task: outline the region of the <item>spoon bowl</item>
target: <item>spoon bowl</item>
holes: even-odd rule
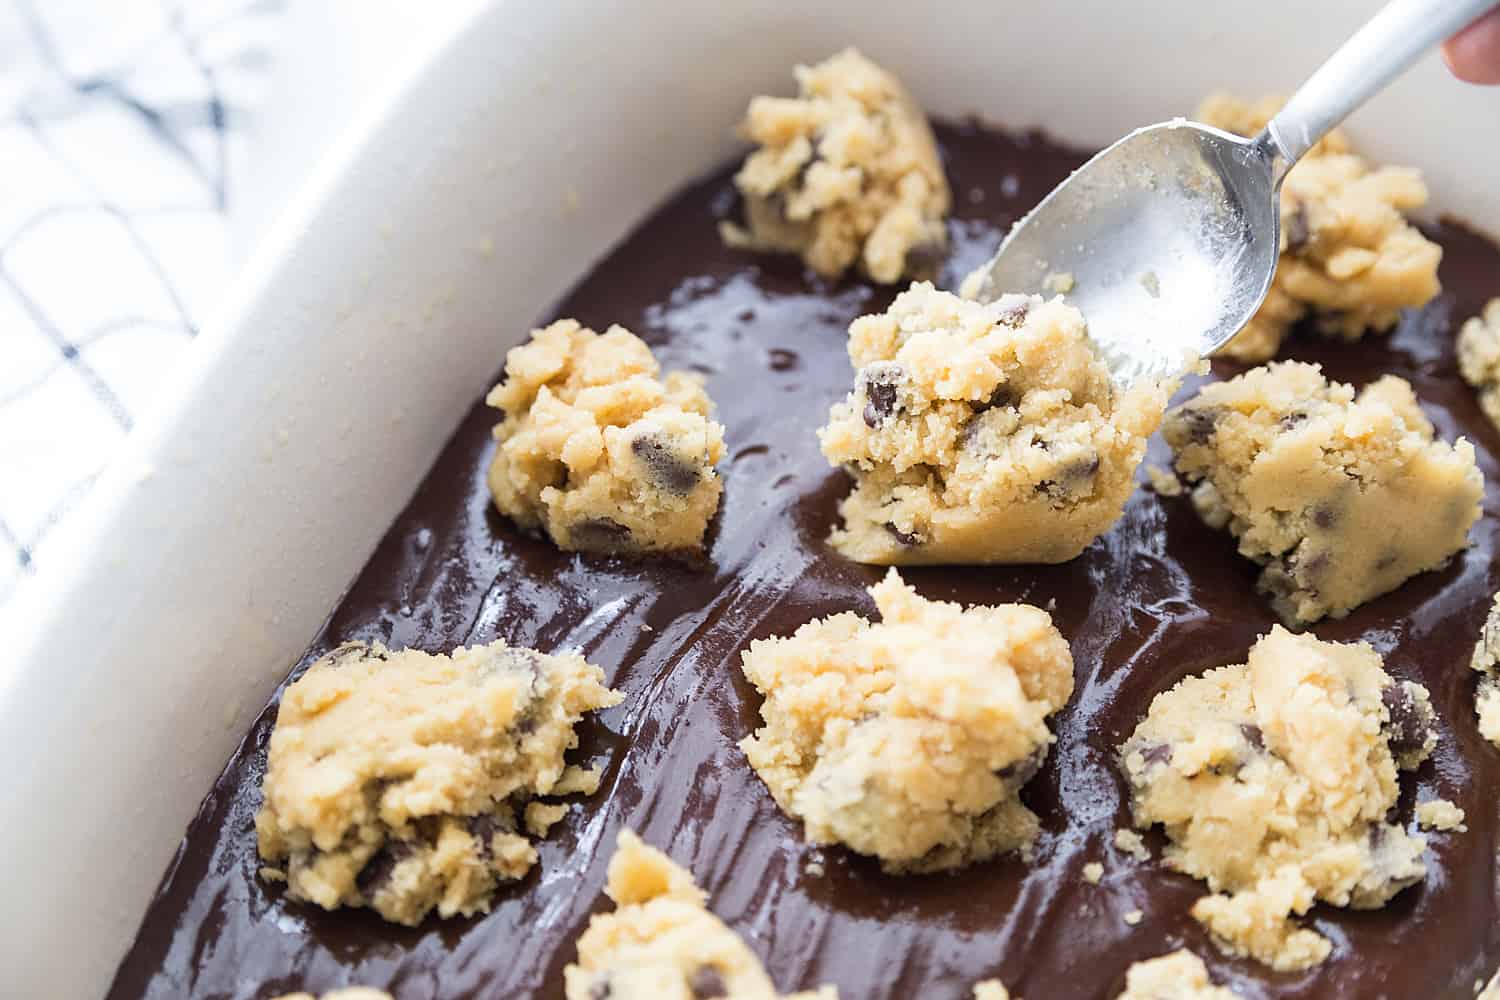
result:
[[[1274,154],[1255,141],[1182,119],[1137,129],[1095,156],[1058,187],[1012,229],[971,292],[985,302],[1007,292],[1062,294],[1085,315],[1094,345],[1118,382],[1177,374],[1191,358],[1208,355],[1238,332],[1261,304],[1269,288],[1280,250]]]
[[[1318,140],[1438,42],[1495,6],[1497,0],[1392,0],[1315,72],[1255,138],[1249,139],[1180,119],[1138,129],[1101,152],[1058,187],[1009,233],[992,262],[965,281],[964,291],[986,302],[1006,292],[1063,293],[1084,313],[1092,340],[1118,382],[1176,374],[1194,357],[1206,357],[1227,342],[1251,318],[1269,289],[1279,255],[1279,186],[1289,170]]]

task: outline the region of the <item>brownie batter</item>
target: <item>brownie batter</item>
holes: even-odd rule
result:
[[[1444,249],[1441,294],[1386,336],[1351,345],[1294,333],[1281,355],[1322,363],[1329,377],[1360,386],[1390,371],[1410,381],[1442,438],[1470,437],[1487,484],[1484,517],[1454,562],[1317,628],[1322,640],[1371,642],[1392,676],[1430,689],[1440,735],[1432,757],[1405,782],[1396,818],[1412,830],[1414,802],[1446,797],[1466,811],[1467,834],[1433,838],[1427,879],[1374,912],[1313,908],[1308,924],[1335,944],[1328,960],[1304,974],[1279,974],[1221,955],[1188,912],[1203,884],[1113,847],[1113,832],[1131,821],[1113,750],[1136,728],[1154,695],[1212,666],[1238,662],[1277,619],[1254,590],[1255,570],[1181,498],[1137,490],[1117,525],[1072,562],[1049,566],[911,568],[904,577],[927,598],[989,604],[1020,601],[1047,608],[1072,647],[1077,690],[1051,723],[1058,740],[1022,797],[1042,823],[1032,860],[1002,857],[951,874],[885,876],[875,860],[805,844],[800,826],[780,812],[736,744],[758,726],[760,699],[737,666],[751,640],[787,634],[809,619],[847,610],[874,615],[866,591],[885,571],[841,560],[825,544],[849,479],[822,459],[814,431],[851,385],[845,333],[853,317],[886,309],[891,293],[853,279],[824,285],[796,262],[724,248],[715,223],[735,210],[730,164],[658,208],[547,317],[572,316],[596,328],[618,321],[648,342],[665,368],[702,371],[726,432],[725,491],[703,566],[571,554],[520,534],[493,510],[485,482],[494,412],[476,404],[308,652],[305,664],[347,639],[437,651],[496,639],[543,650],[575,645],[626,701],[582,722],[572,763],[607,765],[599,793],[552,828],[531,875],[497,891],[489,915],[399,928],[362,909],[324,913],[258,881],[253,821],[274,708],[268,707],[203,803],[118,974],[110,997],[263,997],[354,982],[387,989],[402,1000],[488,996],[562,998],[565,967],[590,914],[610,909],[602,888],[618,830],[629,827],[691,868],[714,913],[735,930],[787,991],[834,983],[844,997],[966,999],[977,981],[999,977],[1019,997],[1113,998],[1131,964],[1186,947],[1205,960],[1212,981],[1250,999],[1402,996],[1465,1000],[1500,967],[1500,797],[1500,752],[1477,733],[1469,658],[1500,579],[1500,437],[1457,372],[1453,330],[1500,290],[1500,249],[1456,223],[1427,230]],[[995,249],[1001,233],[1087,156],[1032,135],[1008,136],[970,126],[938,126],[955,204],[939,287],[951,288]],[[1164,466],[1171,456],[1157,436],[1147,460]],[[1088,864],[1104,865],[1098,885],[1083,878]]]

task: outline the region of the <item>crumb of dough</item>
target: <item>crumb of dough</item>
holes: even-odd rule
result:
[[[1467,319],[1460,329],[1456,343],[1456,348],[1460,372],[1463,378],[1476,389],[1481,408],[1491,422],[1500,428],[1500,296],[1489,301],[1479,315]]]
[[[1098,885],[1102,880],[1104,872],[1104,868],[1102,864],[1098,862],[1089,862],[1084,865],[1082,869],[1082,876],[1085,881],[1093,885]]]
[[[1125,913],[1122,918],[1127,925],[1134,926],[1140,924],[1144,917],[1143,912],[1138,909],[1134,909]]]
[[[1167,497],[1177,497],[1182,495],[1185,491],[1181,481],[1173,471],[1154,464],[1147,464],[1146,469],[1147,483],[1150,489],[1159,495]]]
[[[748,249],[799,254],[810,269],[827,278],[836,278],[855,265],[877,283],[892,284],[904,277],[933,276],[947,246],[945,219],[952,201],[935,140],[921,107],[896,77],[850,48],[816,65],[795,67],[800,94],[795,98],[753,97],[740,131],[756,146],[734,178],[744,202],[744,221],[723,221],[719,229],[727,245]]]
[[[1076,280],[1071,272],[1051,272],[1043,279],[1043,289],[1054,294],[1068,294],[1076,288]]]
[[[691,875],[660,851],[644,844],[631,830],[621,830],[608,870],[605,892],[615,905],[614,911],[595,914],[577,942],[577,960],[564,968],[564,986],[567,1000],[658,1000],[662,997],[722,997],[737,1000],[777,1000],[780,996],[761,962],[736,933],[706,908],[706,894],[695,885]],[[821,989],[788,995],[784,1000],[837,1000],[836,988],[827,985]]]
[[[1012,998],[1006,986],[999,979],[988,979],[975,984],[973,994],[974,1000],[1021,1000],[1020,996]]]
[[[1151,855],[1141,834],[1134,830],[1123,828],[1116,830],[1113,840],[1115,847],[1139,861],[1145,862],[1151,860]]]
[[[1417,821],[1420,828],[1440,831],[1467,832],[1464,810],[1449,800],[1439,798],[1419,803],[1415,811]]]
[[[1352,152],[1344,132],[1334,129],[1292,168],[1280,190],[1281,254],[1269,294],[1255,316],[1219,353],[1237,360],[1255,363],[1274,358],[1291,327],[1310,313],[1324,336],[1353,341],[1370,330],[1386,331],[1396,324],[1402,309],[1422,306],[1441,290],[1437,272],[1443,251],[1408,222],[1408,216],[1427,202],[1427,191],[1419,170],[1401,167],[1376,167]],[[1248,137],[1257,134],[1282,105],[1277,97],[1251,103],[1216,94],[1199,105],[1197,119]]]
[[[1500,748],[1500,594],[1497,594],[1488,614],[1470,661],[1471,669],[1478,674],[1475,693],[1479,733]]]
[[[1073,687],[1073,663],[1068,644],[1043,610],[1023,604],[969,607],[923,598],[893,570],[870,591],[881,618],[876,623],[850,611],[805,623],[793,635],[755,640],[742,655],[744,674],[764,696],[762,726],[740,746],[785,813],[802,821],[807,839],[817,845],[840,843],[857,852],[877,857],[888,871],[906,873],[950,869],[1029,847],[1039,829],[1035,815],[1020,801],[1019,791],[1040,767],[1054,739],[1046,720],[1067,701]]]
[[[1208,977],[1207,968],[1199,957],[1184,949],[1163,956],[1133,964],[1127,972],[1126,987],[1116,1000],[1235,1000],[1237,995],[1228,988],[1214,985]]]

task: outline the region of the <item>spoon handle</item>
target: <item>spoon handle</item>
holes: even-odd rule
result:
[[[1275,157],[1277,181],[1322,137],[1404,71],[1426,51],[1495,6],[1497,0],[1391,0],[1310,77],[1269,124],[1257,141]]]

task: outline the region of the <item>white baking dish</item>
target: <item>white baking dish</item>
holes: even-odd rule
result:
[[[1223,87],[1250,94],[1292,88],[1374,5],[1357,2],[1227,4],[995,2],[895,5],[848,1],[815,4],[630,2],[485,3],[396,82],[373,116],[350,133],[264,246],[218,323],[206,332],[177,394],[137,433],[93,499],[73,562],[59,557],[10,613],[0,684],[0,796],[7,810],[0,839],[7,891],[0,895],[0,972],[6,996],[82,997],[101,993],[192,813],[238,739],[410,494],[453,426],[533,319],[651,204],[734,149],[730,129],[751,93],[788,88],[790,66],[854,42],[902,74],[935,114],[977,114],[1014,127],[1039,125],[1072,142],[1101,144],[1130,127],[1188,111],[1205,91]],[[1461,88],[1431,58],[1356,120],[1354,131],[1373,155],[1425,168],[1436,206],[1500,232],[1500,93]]]

